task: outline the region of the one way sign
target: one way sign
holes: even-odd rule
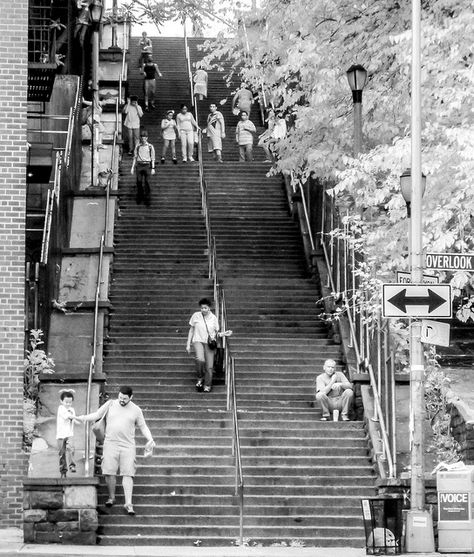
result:
[[[451,289],[450,285],[440,284],[441,285],[423,284],[383,284],[383,316],[388,318],[405,317],[429,317],[448,318],[452,317],[452,310]]]

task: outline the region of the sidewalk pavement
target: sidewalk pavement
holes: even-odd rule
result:
[[[46,545],[36,544],[26,544],[22,542],[22,533],[20,529],[14,528],[10,529],[0,530],[0,557],[13,557],[17,556],[38,557],[176,557],[362,557],[366,556],[365,548],[321,548],[281,547],[277,546],[265,547],[209,547],[177,546],[85,546],[50,544]],[[472,557],[472,553],[464,553],[442,554],[436,552],[432,553],[419,553],[403,554],[412,557]]]
[[[200,547],[178,546],[163,547],[151,546],[129,546],[125,547],[109,546],[42,545],[22,544],[11,544],[10,546],[1,544],[0,549],[0,556],[56,557],[184,557],[366,557],[365,549],[357,548],[307,548],[285,547],[232,547],[228,548],[222,547]],[[471,554],[410,553],[410,557],[462,557],[473,556]]]

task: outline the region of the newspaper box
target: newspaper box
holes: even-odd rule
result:
[[[474,466],[467,466],[462,469],[438,471],[437,476],[438,508],[438,551],[448,553],[458,552],[463,553],[474,552],[474,523],[472,506],[474,499]]]

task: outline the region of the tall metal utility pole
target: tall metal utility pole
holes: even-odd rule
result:
[[[406,548],[408,552],[425,552],[434,551],[434,543],[432,517],[425,509],[424,456],[424,433],[425,413],[424,390],[424,357],[421,339],[421,320],[413,319],[410,326],[410,423],[412,428],[411,465],[411,508],[407,515]],[[421,126],[421,0],[412,0],[412,24],[411,119],[411,217],[410,221],[411,265],[411,279],[413,284],[420,284],[423,280],[422,210]]]

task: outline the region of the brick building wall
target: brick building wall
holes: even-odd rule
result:
[[[0,235],[0,398],[0,528],[22,527],[22,479],[25,472],[26,457],[22,452],[22,423],[23,419],[22,402],[23,379],[24,277],[25,213],[26,201],[26,120],[27,98],[27,44],[28,0],[18,0],[7,2],[1,0],[2,15],[0,23]]]

